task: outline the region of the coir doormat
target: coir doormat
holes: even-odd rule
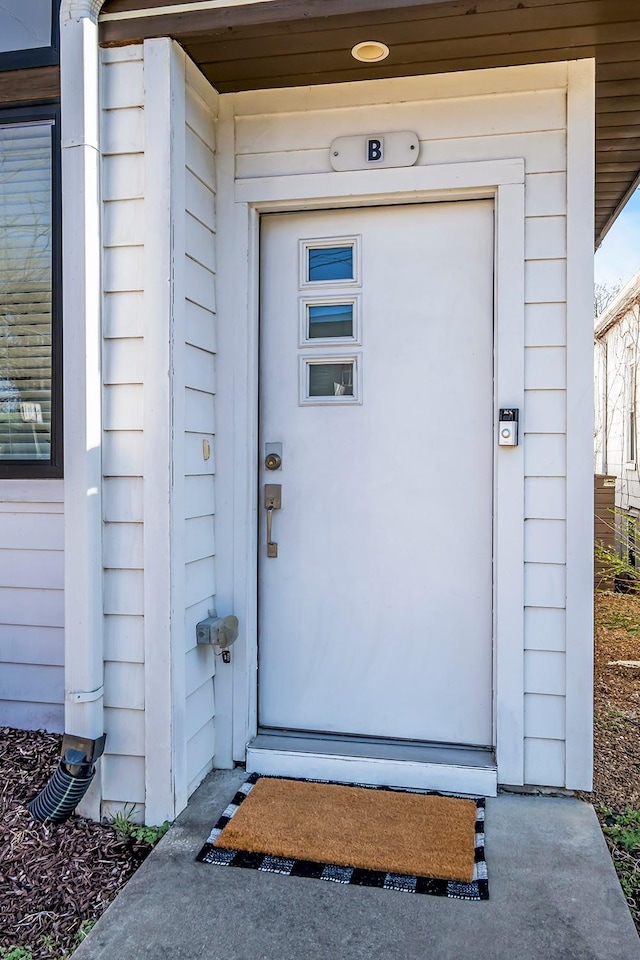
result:
[[[386,787],[371,787],[250,775],[221,816],[196,859],[209,864],[250,868],[272,873],[316,878],[340,883],[471,900],[487,900],[489,896],[484,847],[484,799],[468,799],[404,791]]]

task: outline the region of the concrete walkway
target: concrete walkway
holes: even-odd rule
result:
[[[318,880],[285,877],[197,863],[193,860],[210,829],[244,778],[244,771],[218,772],[210,775],[191,800],[188,808],[74,954],[74,960],[137,960],[141,958],[180,960],[323,960],[329,958],[378,960],[579,960],[640,960],[640,945],[592,807],[577,800],[506,795],[487,801],[486,846],[491,900],[478,903],[336,885]]]

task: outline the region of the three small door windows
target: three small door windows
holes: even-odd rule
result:
[[[361,344],[361,313],[360,236],[300,240],[299,287],[303,294],[300,298],[300,347],[314,347],[314,352],[300,354],[300,404],[308,405],[358,404],[362,402],[360,377],[361,353],[345,353],[345,346]]]

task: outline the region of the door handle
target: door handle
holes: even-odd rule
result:
[[[278,543],[273,541],[272,531],[273,527],[273,511],[281,509],[281,494],[282,488],[280,484],[265,484],[265,504],[267,523],[267,558],[277,558],[278,554]]]

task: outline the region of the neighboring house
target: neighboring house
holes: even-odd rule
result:
[[[616,516],[610,519],[615,528],[620,551],[635,567],[636,563],[636,523],[640,513],[640,454],[638,449],[639,431],[637,410],[640,325],[640,271],[638,271],[601,314],[595,320],[595,392],[596,396],[595,451],[595,469],[597,473],[607,474],[616,478],[615,499]]]
[[[106,752],[83,810],[95,817],[133,803],[148,823],[174,817],[209,769],[242,763],[264,772],[494,794],[498,784],[590,789],[592,771],[592,509],[592,248],[614,220],[640,171],[637,37],[640,15],[628,2],[368,0],[201,0],[173,5],[163,0],[64,0],[60,13],[33,0],[27,23],[19,2],[0,9],[0,357],[2,437],[0,455],[0,723],[107,738]],[[240,637],[226,654],[196,640],[196,626],[213,611],[239,617]]]

